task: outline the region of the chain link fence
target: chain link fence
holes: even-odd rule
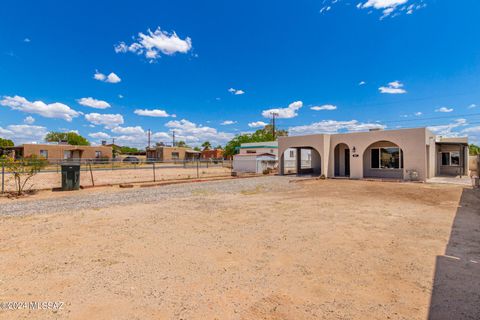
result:
[[[82,187],[136,183],[160,182],[166,181],[211,178],[231,176],[232,170],[232,163],[228,160],[203,160],[198,159],[185,161],[181,160],[165,161],[161,162],[148,160],[144,162],[136,158],[128,161],[121,161],[98,159],[65,160],[61,159],[48,159],[48,163],[41,168],[39,172],[30,178],[25,186],[25,190],[37,190],[57,188],[61,188],[61,165],[72,163],[80,164],[80,184]],[[9,161],[0,159],[1,193],[16,191],[15,181],[12,167],[9,165]]]

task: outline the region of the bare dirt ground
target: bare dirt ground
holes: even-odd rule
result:
[[[0,217],[0,301],[65,301],[62,310],[0,310],[0,318],[13,319],[361,319],[479,319],[480,285],[480,191],[458,186],[338,180],[321,180],[291,183],[287,177],[264,177],[231,181],[199,183],[187,188],[181,185],[128,191],[102,193],[100,200],[110,196],[129,197],[128,203],[102,205],[100,201],[93,207],[60,212]],[[21,201],[27,209],[29,201],[37,201],[39,207],[52,202],[52,198]],[[73,194],[66,197],[74,204],[79,198]],[[95,200],[95,193],[87,196]]]
[[[144,168],[137,169],[93,170],[91,174],[88,170],[86,171],[82,170],[80,174],[80,184],[83,186],[101,185],[126,183],[145,182],[153,181],[154,177],[152,167]],[[180,166],[177,168],[162,168],[162,166],[157,166],[155,173],[155,177],[156,181],[162,181],[182,179],[193,179],[197,178],[197,172],[199,178],[204,178],[220,176],[227,176],[231,174],[231,169],[219,166],[207,167],[202,163],[203,167],[198,168],[198,173],[196,167],[191,166],[184,168]],[[61,173],[57,172],[41,172],[33,177],[27,186],[34,189],[44,189],[61,187]],[[15,186],[14,181],[11,176],[7,174],[5,189],[7,191],[15,191]],[[93,174],[93,184],[92,181],[92,176]]]

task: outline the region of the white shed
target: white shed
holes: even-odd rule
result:
[[[277,166],[276,154],[265,153],[261,154],[238,154],[233,156],[233,172],[252,173],[261,173],[267,169],[275,169]]]

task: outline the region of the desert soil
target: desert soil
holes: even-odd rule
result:
[[[91,175],[89,171],[82,170],[80,174],[80,184],[83,186],[114,184],[142,182],[153,182],[154,178],[152,167],[143,167],[138,169],[93,170]],[[229,176],[231,173],[231,169],[219,166],[211,166],[207,168],[202,164],[197,173],[197,168],[192,166],[185,168],[181,166],[177,168],[168,167],[164,168],[159,164],[155,171],[155,181],[161,181],[183,179],[205,178],[223,176]],[[38,190],[39,189],[57,188],[61,187],[61,173],[57,172],[41,172],[33,177],[28,183],[27,188]],[[6,174],[5,187],[5,191],[15,191],[15,183],[11,175]]]
[[[3,209],[0,219],[0,301],[60,301],[65,303],[61,310],[0,310],[1,319],[337,319],[479,319],[480,284],[480,192],[461,186],[338,180],[291,181],[289,177],[261,177],[255,178],[150,188],[82,193],[2,203]],[[76,202],[88,197],[93,205],[76,207]],[[129,201],[107,201],[108,196]],[[65,209],[65,200],[72,205],[72,210]],[[448,260],[444,270],[440,258]],[[51,212],[44,212],[45,205],[51,206]],[[44,209],[35,212],[34,205]],[[453,310],[458,317],[449,317]],[[63,203],[56,206],[55,198]]]

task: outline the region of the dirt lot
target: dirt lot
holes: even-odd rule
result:
[[[105,192],[101,197],[116,196],[132,199],[128,204],[103,206],[100,200],[96,207],[46,214],[34,214],[0,217],[0,301],[61,301],[66,303],[60,311],[33,310],[0,311],[0,318],[13,319],[348,319],[480,319],[480,193],[471,189],[448,185],[409,184],[338,180],[322,180],[290,183],[286,177],[267,177],[199,184],[177,193],[173,188],[187,188],[183,185],[146,189],[141,192],[160,195],[157,201],[150,197],[146,200],[132,191]],[[74,203],[78,198],[72,193],[66,199]],[[25,207],[32,200],[22,200]]]
[[[145,182],[153,181],[154,177],[152,167],[144,167],[137,169],[120,169],[111,170],[107,169],[101,170],[94,170],[91,175],[89,171],[82,170],[80,176],[80,182],[82,186],[92,186],[92,174],[95,185],[116,184],[124,183]],[[161,181],[181,179],[192,179],[197,178],[197,168],[190,165],[190,167],[184,168],[181,165],[177,168],[164,168],[158,165],[155,172],[156,181]],[[34,189],[44,189],[61,187],[61,173],[57,172],[41,172],[31,179],[28,187]],[[198,171],[198,177],[203,178],[223,176],[227,176],[231,174],[231,169],[219,166],[215,166],[205,167],[205,163]],[[10,175],[6,175],[6,183],[5,190],[10,191],[16,190],[14,182]]]

